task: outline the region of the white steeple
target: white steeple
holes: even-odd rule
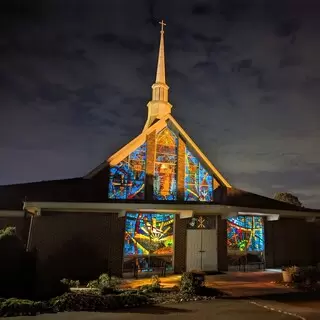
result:
[[[165,65],[164,37],[164,27],[166,24],[162,21],[158,23],[161,24],[160,38],[160,42],[158,60],[156,76],[156,80],[152,87],[152,100],[147,104],[148,110],[148,117],[144,129],[145,130],[153,124],[156,119],[159,119],[166,115],[171,113],[172,105],[168,101],[168,94],[169,88],[167,84],[166,85]]]

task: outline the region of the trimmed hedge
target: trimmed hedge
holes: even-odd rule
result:
[[[40,313],[72,311],[105,311],[119,309],[129,307],[134,307],[143,305],[149,303],[148,298],[144,295],[132,293],[128,294],[129,293],[106,295],[100,295],[96,293],[66,293],[61,296],[52,299],[47,302],[26,300],[13,298],[7,299],[0,299],[0,317],[31,315],[36,315]]]
[[[58,312],[67,311],[102,311],[118,309],[126,307],[131,307],[143,305],[148,303],[148,300],[146,296],[138,294],[121,294],[101,295],[93,293],[67,293],[59,297],[55,298],[50,301],[50,305],[54,310]]]
[[[1,258],[0,271],[0,297],[7,298],[15,297],[22,298],[31,298],[30,294],[33,290],[36,274],[36,254],[33,252],[26,252],[24,242],[17,236],[15,227],[8,227],[0,230],[0,254]]]
[[[0,317],[18,316],[21,315],[21,316],[26,315],[35,315],[39,313],[42,313],[50,311],[50,307],[44,302],[38,301],[25,300],[21,299],[11,298],[9,299],[1,299],[0,302]]]

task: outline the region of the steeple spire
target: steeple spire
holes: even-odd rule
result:
[[[158,60],[155,83],[152,86],[152,100],[147,104],[148,108],[148,117],[145,125],[144,130],[151,126],[157,118],[159,119],[166,115],[171,113],[172,105],[168,101],[168,94],[169,88],[167,84],[166,84],[165,63],[164,35],[164,26],[166,26],[163,20],[158,24],[161,24],[160,38],[160,42]]]
[[[160,42],[159,51],[157,68],[156,77],[156,83],[161,83],[165,84],[166,83],[165,78],[165,61],[164,42],[164,26],[166,26],[162,19],[162,21],[158,23],[161,24],[160,38]]]

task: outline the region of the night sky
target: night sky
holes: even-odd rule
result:
[[[302,0],[241,0],[203,1],[179,0],[169,1],[127,0],[102,1],[1,0],[0,9],[0,184],[6,184],[82,176],[99,164],[141,132],[147,115],[147,104],[151,96],[151,86],[154,81],[159,41],[159,20],[164,19],[167,24],[165,36],[167,72],[167,81],[170,88],[169,99],[173,106],[173,115],[213,163],[233,186],[271,197],[277,191],[288,191],[298,196],[305,206],[320,207],[320,107],[320,11],[316,1]]]

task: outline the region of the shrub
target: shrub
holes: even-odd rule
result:
[[[1,258],[0,271],[0,296],[8,298],[13,297],[26,298],[32,296],[33,286],[35,281],[36,269],[36,256],[34,253],[26,252],[24,242],[17,236],[15,227],[7,227],[7,228],[0,230],[0,254]]]
[[[316,267],[315,267],[310,266],[306,268],[302,268],[300,273],[301,281],[303,281],[307,283],[307,284],[311,284],[316,283],[319,279],[319,272]]]
[[[194,282],[193,274],[190,272],[184,272],[181,277],[180,289],[180,293],[188,295],[194,295],[196,291],[196,286]]]
[[[79,288],[80,284],[80,281],[78,280],[72,280],[64,278],[64,279],[61,280],[61,283],[68,285],[69,288]]]
[[[14,227],[7,227],[3,229],[0,229],[0,240],[2,240],[7,237],[11,237],[14,236],[15,238],[16,234],[16,228]]]
[[[24,300],[13,298],[12,298],[5,300],[3,298],[1,302],[0,300],[0,317],[7,316],[30,315],[35,315],[38,313],[42,313],[50,310],[46,304],[46,303],[39,301]]]
[[[71,311],[100,311],[111,310],[126,307],[130,307],[137,306],[148,303],[147,297],[142,295],[136,294],[114,295],[102,295],[91,293],[68,293],[50,300],[50,304],[51,308],[56,312]]]
[[[35,298],[38,300],[46,300],[50,299],[54,297],[60,296],[71,291],[68,284],[64,283],[57,279],[53,277],[54,278],[47,279],[41,278],[37,279],[37,288],[35,294]]]
[[[118,288],[121,282],[121,280],[120,279],[116,277],[110,276],[107,274],[101,274],[97,280],[90,281],[87,285],[88,288],[97,289],[99,290],[101,294],[109,294],[113,292]]]
[[[157,275],[153,275],[151,279],[151,284],[147,284],[140,287],[139,290],[143,292],[144,293],[150,293],[159,292],[161,289],[161,283],[159,277]]]
[[[200,292],[204,286],[204,274],[200,272],[186,272],[182,274],[180,286],[180,293],[188,295],[192,295],[200,293]]]

